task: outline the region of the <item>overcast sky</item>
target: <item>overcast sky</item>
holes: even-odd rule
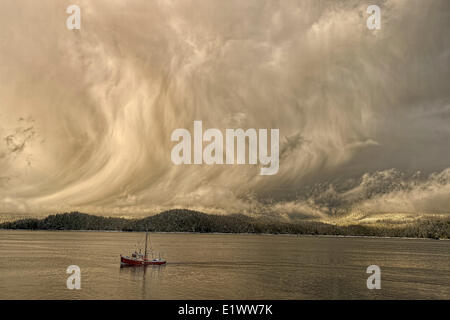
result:
[[[122,1],[116,0],[76,1],[81,9],[81,30],[67,30],[65,10],[73,1],[47,1],[14,0],[0,2],[0,215],[39,215],[72,210],[111,216],[140,216],[166,209],[181,207],[221,213],[239,212],[325,219],[331,215],[391,213],[450,213],[450,2],[446,0],[329,1],[325,0],[238,0]],[[280,128],[280,170],[275,176],[260,176],[258,165],[210,166],[204,165],[176,166],[170,161],[172,131],[178,128],[192,129],[194,120],[202,120],[204,128]],[[381,30],[368,30],[366,7],[375,3],[381,7]]]

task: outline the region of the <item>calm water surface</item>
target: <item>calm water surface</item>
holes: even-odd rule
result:
[[[167,266],[120,268],[119,253],[130,254],[136,244],[144,240],[144,233],[91,232],[0,231],[0,299],[450,299],[450,241],[395,239],[320,237],[302,237],[278,235],[167,234],[150,234],[152,248],[162,252],[168,262]],[[366,267],[373,264],[381,268],[382,290],[368,290],[366,286]],[[66,288],[66,268],[70,265],[78,265],[81,269],[81,290],[70,290]]]

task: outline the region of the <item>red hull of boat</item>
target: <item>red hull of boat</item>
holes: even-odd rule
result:
[[[158,261],[150,260],[141,260],[129,259],[125,257],[121,256],[121,264],[130,265],[140,266],[145,265],[162,265],[166,264],[166,261],[162,260],[156,260]]]

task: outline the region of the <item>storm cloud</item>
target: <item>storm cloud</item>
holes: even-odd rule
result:
[[[34,1],[17,0],[0,2],[0,213],[42,215],[59,211],[77,210],[104,215],[140,216],[171,208],[190,208],[208,212],[262,214],[315,219],[358,217],[383,213],[420,215],[450,212],[450,36],[450,3],[446,0],[335,1],[331,0],[243,0],[120,1],[102,0],[77,2],[81,9],[81,30],[67,30],[65,9],[73,2],[52,0]],[[171,132],[179,127],[192,130],[193,120],[201,120],[207,128],[280,128],[280,169],[275,176],[260,176],[258,165],[198,165],[176,166],[171,161]],[[381,30],[368,30],[366,8],[373,3],[381,7]]]

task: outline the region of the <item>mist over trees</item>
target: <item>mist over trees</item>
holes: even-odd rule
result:
[[[141,219],[132,219],[104,217],[75,212],[51,215],[43,219],[26,219],[0,224],[1,229],[53,230],[83,230],[128,231],[170,232],[225,233],[251,233],[315,235],[367,236],[400,237],[409,237],[443,239],[450,239],[450,219],[425,219],[404,225],[388,227],[384,226],[380,227],[360,225],[339,226],[320,222],[306,221],[291,223],[280,222],[266,219],[259,219],[240,214],[222,215],[207,214],[196,211],[181,209],[176,209],[163,212],[159,214]]]

